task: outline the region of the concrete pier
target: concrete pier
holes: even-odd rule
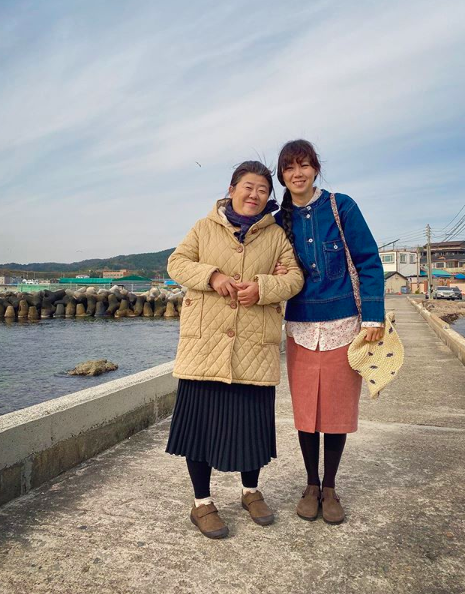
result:
[[[397,328],[405,346],[406,361],[398,379],[373,402],[363,393],[359,432],[349,435],[336,486],[348,516],[344,525],[328,526],[320,519],[306,523],[295,514],[295,506],[306,481],[300,454],[285,374],[279,390],[277,404],[278,458],[263,470],[259,485],[276,514],[276,523],[264,529],[254,524],[240,505],[240,476],[213,472],[213,496],[230,529],[230,538],[214,542],[203,537],[188,519],[193,497],[183,459],[164,454],[169,421],[158,423],[0,508],[0,593],[121,594],[138,593],[215,594],[263,593],[362,594],[463,594],[465,590],[465,469],[465,368],[404,297],[387,297],[387,307],[396,311]]]

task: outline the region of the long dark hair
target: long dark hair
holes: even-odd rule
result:
[[[285,186],[283,176],[283,172],[286,167],[296,161],[300,164],[305,160],[308,160],[311,166],[316,172],[318,176],[321,171],[321,165],[319,157],[313,145],[309,142],[300,138],[299,140],[290,141],[285,144],[281,150],[278,158],[277,175],[278,179],[282,186]],[[290,191],[286,188],[283,195],[283,200],[281,206],[282,213],[283,227],[287,237],[294,247],[294,236],[292,228],[292,197]]]
[[[272,171],[262,163],[258,161],[245,161],[236,167],[234,171],[231,179],[230,186],[235,187],[239,182],[244,175],[250,173],[262,176],[267,180],[269,187],[269,197],[273,191],[274,192],[272,176]]]

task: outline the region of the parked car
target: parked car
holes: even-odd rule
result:
[[[457,299],[456,294],[452,287],[444,286],[439,286],[434,289],[434,290],[432,295],[433,299],[442,299],[453,300]]]
[[[455,294],[455,299],[459,300],[463,300],[463,296],[461,291],[459,287],[455,286],[450,288],[454,289],[453,290]]]

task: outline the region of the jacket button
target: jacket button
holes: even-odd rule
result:
[[[308,241],[309,243],[313,243],[313,238],[309,238]]]
[[[241,277],[240,274],[236,274],[232,277],[236,280],[240,280]]]
[[[233,338],[235,335],[235,331],[231,329],[230,328],[227,332],[227,336],[231,338]]]
[[[188,298],[184,300],[184,304],[187,306],[189,306],[191,304],[191,300]]]
[[[279,315],[282,311],[281,305],[280,307],[279,305],[276,309],[276,310]]]
[[[236,309],[237,307],[237,303],[235,301],[231,301],[230,303],[230,307],[233,309]]]
[[[244,248],[243,247],[241,244],[240,246],[238,246],[236,250],[238,253],[242,253]]]
[[[314,262],[312,265],[312,268],[316,268],[316,264]]]
[[[252,233],[254,234],[258,232],[258,228],[254,227],[253,229],[252,227]]]

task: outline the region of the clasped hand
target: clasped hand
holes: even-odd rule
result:
[[[257,282],[252,281],[240,282],[236,282],[233,278],[219,272],[214,272],[210,279],[210,286],[221,296],[225,297],[230,296],[232,302],[237,302],[246,307],[250,307],[259,301],[259,287]]]

